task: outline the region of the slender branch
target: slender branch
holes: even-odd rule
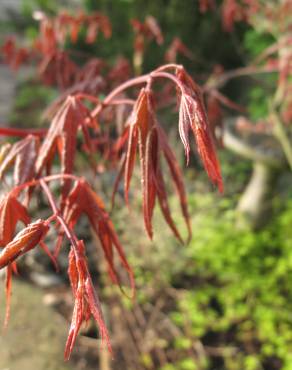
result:
[[[217,90],[214,90],[209,93],[216,98],[224,105],[229,108],[240,112],[245,113],[247,112],[247,109],[229,99],[229,98],[222,94]]]
[[[166,78],[170,79],[177,85],[182,89],[182,85],[178,79],[174,76],[169,73],[162,71],[170,68],[178,68],[182,66],[174,64],[169,64],[159,68],[148,74],[143,75],[139,77],[136,77],[127,81],[113,90],[111,93],[106,96],[102,103],[98,105],[91,113],[94,118],[99,114],[103,107],[103,106],[108,104],[119,94],[123,91],[131,87],[141,84],[147,83],[150,78]]]
[[[77,246],[78,241],[75,234],[74,234],[65,221],[58,207],[57,206],[52,194],[44,179],[40,179],[39,182],[45,193],[47,197],[54,214],[58,220],[62,227],[68,239],[72,245],[73,248],[75,253],[77,252],[78,254],[78,244]]]
[[[55,99],[45,111],[42,117],[45,119],[49,118],[51,115],[51,111],[60,104],[62,103],[62,102],[67,96],[77,94],[81,92],[79,91],[84,91],[87,83],[87,81],[83,81],[78,83],[77,83],[67,89],[56,99]],[[96,85],[100,80],[101,78],[102,77],[98,76],[93,78],[90,82],[94,85]]]
[[[94,96],[84,93],[77,93],[75,96],[76,99],[82,99],[87,100],[93,103],[98,104],[100,103],[100,100]]]
[[[158,72],[168,70],[166,69],[171,69],[184,68],[182,67],[184,66],[173,63],[168,63],[170,64],[166,64],[156,69],[154,72]]]
[[[277,114],[274,111],[271,115],[271,119],[273,120],[274,124],[274,130],[273,128],[274,135],[278,140],[280,143],[287,160],[288,164],[292,170],[292,149],[289,138],[283,125]]]
[[[133,86],[141,84],[146,83],[149,77],[149,74],[148,74],[137,77],[136,77],[127,81],[120,85],[107,95],[101,104],[97,105],[97,106],[91,113],[92,117],[96,117],[100,112],[102,110],[103,106],[108,104],[119,94],[123,91]]]
[[[45,136],[47,132],[47,129],[28,129],[14,128],[4,127],[0,127],[0,136],[4,136],[21,137],[25,137],[29,135],[35,135],[41,137]]]
[[[135,104],[135,100],[133,99],[128,99],[124,98],[126,99],[116,99],[106,104],[109,105],[121,105],[125,104],[129,105],[133,105]]]
[[[285,37],[281,37],[280,40],[279,40],[267,48],[257,57],[253,63],[254,64],[252,65],[257,64],[264,60],[270,55],[278,51],[284,47],[289,45],[290,42],[291,44],[291,40],[289,36],[283,36]]]
[[[251,146],[239,138],[234,135],[228,128],[225,128],[223,134],[223,142],[225,147],[244,158],[264,164],[270,167],[281,167],[283,160],[271,154],[266,151],[262,151],[259,149]]]
[[[183,86],[179,79],[174,76],[171,74],[167,72],[155,72],[155,71],[151,73],[151,76],[154,78],[165,78],[169,79],[175,83],[181,90],[183,90]]]
[[[12,190],[18,193],[27,188],[37,186],[41,184],[41,181],[46,182],[48,182],[63,179],[69,179],[75,181],[79,181],[82,179],[74,175],[68,174],[56,174],[54,175],[46,176],[39,179],[34,179],[30,181],[19,185]]]
[[[257,74],[268,73],[277,72],[279,69],[276,67],[271,68],[265,67],[261,67],[263,68],[252,66],[247,66],[249,67],[244,67],[232,70],[228,72],[226,72],[219,76],[206,82],[206,83],[203,87],[203,92],[207,92],[215,88],[220,88],[224,86],[230,80],[234,78],[236,78],[244,76],[248,76]]]

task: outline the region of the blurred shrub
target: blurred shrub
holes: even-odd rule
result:
[[[21,125],[23,126],[27,125],[29,129],[30,128],[35,127],[40,127],[43,123],[42,114],[44,110],[49,104],[52,101],[56,98],[57,94],[54,89],[47,86],[44,86],[30,78],[30,79],[18,82],[17,89],[17,93],[15,97],[14,106],[9,118],[10,125],[18,127]],[[24,122],[23,117],[26,117]]]
[[[172,277],[171,283],[179,288],[177,307],[171,315],[173,321],[188,333],[190,341],[199,339],[206,346],[211,348],[211,353],[217,353],[206,368],[215,369],[221,363],[223,369],[233,370],[238,369],[291,369],[292,331],[292,289],[291,285],[292,263],[292,201],[288,202],[283,210],[272,220],[266,229],[256,232],[238,230],[235,226],[235,212],[228,209],[228,202],[224,199],[215,207],[213,197],[209,195],[193,195],[191,203],[194,207],[193,212],[196,214],[193,219],[194,237],[189,246],[183,249],[184,266],[182,266],[180,273]],[[177,347],[184,343],[185,338],[178,338]]]
[[[134,226],[130,236],[124,228],[124,220],[128,210],[122,209],[116,219],[120,223],[121,232],[128,245],[128,253],[135,270],[138,289],[138,303],[142,308],[150,303],[154,306],[157,299],[165,299],[163,306],[163,314],[170,318],[181,334],[176,336],[173,340],[167,340],[165,351],[174,351],[178,360],[164,366],[159,370],[216,370],[280,370],[291,370],[292,332],[292,288],[291,284],[292,268],[292,201],[273,200],[274,205],[269,224],[260,231],[241,230],[236,227],[235,197],[221,198],[215,195],[197,191],[188,197],[192,218],[193,239],[188,246],[179,246],[168,233],[157,213],[156,218],[156,237],[153,244],[146,243],[138,225]],[[200,358],[191,352],[199,344],[202,348]],[[127,222],[135,222],[135,216],[131,215]]]

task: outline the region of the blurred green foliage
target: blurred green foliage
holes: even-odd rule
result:
[[[59,1],[55,0],[26,0],[22,1],[22,14],[28,18],[31,17],[34,11],[37,10],[41,10],[45,12],[50,15],[54,15],[63,1],[60,3]],[[66,3],[65,1],[64,6]]]
[[[194,288],[183,293],[178,304],[179,310],[173,313],[172,318],[181,326],[190,325],[193,338],[199,338],[203,341],[208,339],[208,335],[220,338],[220,347],[225,342],[226,347],[231,346],[238,347],[234,355],[232,366],[225,363],[225,368],[230,370],[247,368],[245,362],[249,361],[249,369],[257,369],[272,357],[278,357],[283,363],[283,369],[290,369],[292,342],[292,289],[291,285],[292,265],[292,232],[291,228],[292,218],[292,202],[288,203],[283,211],[277,215],[266,229],[257,232],[237,230],[235,226],[235,216],[233,211],[225,209],[225,201],[223,206],[212,207],[213,201],[212,197],[206,196],[202,197],[194,196],[197,207],[208,207],[208,213],[200,212],[194,219],[193,229],[200,231],[195,233],[194,239],[185,251],[186,265],[183,270],[185,279],[194,279]],[[253,360],[246,356],[252,356]]]
[[[9,117],[9,121],[12,126],[26,125],[29,127],[41,127],[43,124],[42,115],[44,111],[53,100],[57,97],[57,93],[55,89],[43,85],[36,81],[31,76],[31,80],[19,81],[17,88],[18,92],[16,98],[14,102],[13,109]],[[26,117],[24,122],[23,117]]]
[[[292,288],[291,284],[292,268],[292,201],[287,202],[285,206],[276,201],[275,208],[276,216],[270,220],[269,225],[261,231],[241,230],[236,227],[236,213],[233,209],[234,202],[224,198],[220,200],[217,196],[197,193],[188,197],[192,215],[193,240],[188,246],[182,247],[176,244],[172,237],[159,225],[160,233],[151,249],[151,257],[140,257],[134,252],[135,267],[141,300],[141,304],[150,299],[145,292],[150,290],[149,286],[157,290],[171,286],[176,292],[175,306],[168,314],[175,325],[181,329],[181,334],[171,345],[178,351],[184,353],[198,341],[207,347],[203,364],[192,358],[185,357],[182,361],[164,366],[161,370],[208,369],[224,370],[291,369],[292,333]],[[157,280],[157,269],[160,275]]]
[[[274,88],[276,84],[277,78],[276,74],[266,74],[256,76],[256,81],[252,84],[248,90],[248,110],[251,120],[255,120],[262,119],[266,117],[268,112],[269,98],[274,92]],[[266,48],[276,42],[276,41],[271,35],[264,32],[258,32],[260,30],[250,29],[245,32],[244,37],[243,44],[251,62],[257,58],[263,53]],[[263,63],[265,63],[267,59],[263,58]]]
[[[195,59],[191,61],[184,57],[178,56],[178,62],[184,64],[188,70],[198,73],[205,72],[209,73],[213,68],[215,64],[221,64],[228,68],[241,64],[241,53],[238,46],[243,37],[243,32],[240,30],[235,38],[232,35],[222,32],[220,15],[219,11],[202,14],[199,11],[199,0],[193,0],[150,0],[99,0],[98,2],[94,0],[84,0],[85,6],[89,11],[96,10],[101,11],[110,17],[113,27],[113,36],[110,42],[105,45],[106,50],[105,53],[109,57],[116,53],[125,55],[126,57],[131,58],[133,49],[133,33],[130,21],[135,18],[142,22],[148,14],[156,18],[164,35],[165,41],[162,47],[157,45],[153,42],[147,46],[144,64],[144,70],[147,71],[153,69],[163,62],[164,54],[174,37],[179,37],[183,42],[192,52]],[[100,42],[96,42],[100,47]],[[220,47],[216,46],[220,43]]]

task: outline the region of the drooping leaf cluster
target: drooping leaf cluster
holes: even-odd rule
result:
[[[156,112],[159,106],[155,89],[156,84],[167,81],[175,86],[173,100],[177,101],[179,118],[178,129],[185,151],[188,163],[190,153],[189,132],[193,134],[204,167],[213,184],[223,191],[223,186],[213,138],[207,117],[201,90],[182,66],[173,63],[162,66],[147,74],[121,82],[126,66],[122,63],[113,70],[110,75],[115,87],[101,100],[96,94],[96,87],[99,82],[101,61],[91,60],[82,68],[77,67],[62,48],[67,36],[75,43],[81,25],[87,25],[87,43],[95,40],[99,28],[107,38],[112,30],[107,18],[98,13],[90,15],[80,14],[74,17],[63,12],[53,20],[41,13],[36,13],[35,17],[40,21],[40,35],[32,48],[20,53],[12,39],[7,40],[2,49],[6,61],[16,69],[25,59],[38,59],[39,74],[45,83],[57,85],[62,91],[60,98],[52,104],[47,114],[51,122],[47,129],[31,130],[0,128],[3,135],[20,136],[20,140],[11,145],[5,145],[1,151],[0,178],[4,185],[9,171],[13,170],[13,178],[7,184],[0,205],[0,268],[6,268],[7,322],[9,314],[12,272],[17,270],[17,259],[39,245],[55,265],[65,237],[69,242],[68,271],[75,303],[64,358],[69,358],[82,323],[88,321],[91,316],[96,320],[102,337],[110,348],[109,336],[104,323],[100,306],[87,265],[85,244],[76,233],[76,226],[81,216],[85,215],[104,252],[109,274],[114,283],[121,285],[120,278],[116,267],[117,259],[126,271],[134,295],[134,277],[113,224],[101,198],[85,179],[77,177],[74,173],[79,140],[81,136],[93,170],[97,171],[96,152],[110,160],[113,167],[119,167],[113,194],[114,199],[119,183],[123,178],[125,202],[129,203],[130,186],[136,161],[139,160],[144,223],[147,234],[152,238],[153,234],[152,221],[156,200],[160,207],[163,217],[177,239],[183,244],[183,239],[172,216],[168,200],[168,179],[164,173],[162,159],[168,168],[169,177],[178,195],[182,214],[188,230],[188,240],[192,237],[186,196],[181,169]],[[116,132],[114,137],[106,138],[111,144],[110,156],[103,150],[104,140],[101,129],[108,124],[118,109],[122,110],[122,129]],[[154,37],[159,44],[164,40],[155,18],[148,17],[144,24],[134,21],[137,36]],[[32,199],[41,193],[46,197],[51,212],[46,219],[32,220],[30,205]],[[59,235],[52,253],[44,241],[52,226]],[[49,187],[52,181],[59,181],[60,197],[56,196]],[[129,90],[141,86],[138,96],[133,92],[129,95]],[[178,41],[175,47],[189,53]],[[17,233],[20,222],[25,227]],[[174,48],[173,53],[179,52]]]

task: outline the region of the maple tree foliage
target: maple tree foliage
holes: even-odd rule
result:
[[[94,59],[82,68],[75,65],[63,47],[67,34],[75,43],[81,26],[87,25],[86,42],[91,43],[96,39],[99,28],[106,38],[112,33],[108,19],[99,13],[88,15],[81,13],[74,17],[63,12],[53,20],[40,13],[34,15],[40,22],[40,36],[31,47],[18,49],[14,39],[8,38],[2,49],[5,60],[15,69],[29,59],[37,60],[39,73],[44,83],[57,85],[62,93],[60,98],[54,102],[48,113],[51,123],[48,129],[34,130],[0,128],[1,135],[21,137],[15,144],[2,146],[0,169],[0,178],[4,184],[6,173],[13,169],[12,183],[6,184],[6,192],[2,197],[0,205],[0,268],[6,268],[7,323],[9,315],[12,273],[17,271],[17,259],[39,245],[55,265],[65,237],[69,242],[68,271],[75,303],[65,351],[65,359],[69,358],[82,323],[87,322],[92,315],[98,325],[100,334],[110,348],[109,335],[105,326],[98,298],[87,266],[86,247],[75,231],[79,219],[83,214],[87,217],[94,233],[99,240],[107,263],[109,275],[114,283],[122,285],[116,267],[115,254],[128,274],[133,296],[135,290],[133,274],[111,220],[102,200],[86,180],[74,175],[74,165],[77,152],[77,140],[82,132],[83,142],[94,170],[98,167],[93,154],[98,150],[104,155],[108,155],[101,148],[103,119],[107,124],[107,116],[120,108],[127,108],[128,116],[122,129],[114,140],[110,157],[111,165],[120,165],[113,191],[113,201],[119,183],[123,178],[125,202],[129,204],[129,192],[136,159],[140,164],[141,187],[145,230],[151,239],[153,235],[152,220],[156,200],[158,202],[164,218],[176,238],[183,244],[183,239],[171,214],[162,162],[163,157],[169,170],[169,174],[178,195],[182,214],[188,230],[188,241],[192,235],[186,195],[181,170],[175,155],[168,141],[166,132],[160,124],[156,112],[158,106],[155,93],[155,84],[165,82],[175,84],[179,115],[178,130],[189,162],[190,142],[189,135],[191,130],[196,142],[198,151],[210,180],[223,192],[223,186],[218,159],[204,104],[201,90],[182,66],[174,63],[162,66],[147,74],[123,82],[121,76],[128,67],[122,59],[111,73],[111,78],[118,82],[101,101],[96,94],[96,86],[90,86],[93,77],[97,79],[102,62]],[[148,17],[144,24],[132,21],[138,37],[155,38],[158,43],[163,42],[163,37],[154,17]],[[30,201],[40,192],[44,193],[52,213],[45,219],[31,220]],[[46,237],[53,226],[59,234],[53,254],[45,243]],[[51,182],[59,182],[60,197],[56,198],[50,187]],[[177,40],[173,54],[178,51],[188,54],[188,50]],[[139,86],[140,91],[136,99],[129,98],[127,92]],[[53,172],[53,163],[59,162],[59,172]],[[23,229],[16,234],[19,224],[25,225]]]
[[[152,217],[157,202],[165,221],[176,238],[183,244],[184,239],[173,218],[169,204],[167,186],[171,182],[178,196],[181,210],[188,232],[187,241],[191,236],[191,226],[181,168],[169,143],[165,130],[159,121],[157,111],[163,105],[177,101],[178,113],[178,129],[188,164],[191,147],[190,136],[195,139],[198,153],[211,182],[223,192],[223,185],[214,143],[216,128],[223,125],[223,107],[245,113],[244,108],[230,100],[219,91],[225,82],[237,75],[277,72],[279,77],[278,86],[279,117],[287,124],[291,121],[291,85],[287,82],[291,71],[291,53],[280,53],[291,46],[291,37],[283,37],[264,52],[253,64],[230,73],[217,65],[203,87],[199,87],[181,65],[175,64],[179,53],[192,60],[194,56],[179,38],[175,38],[164,56],[168,64],[158,68],[145,75],[130,79],[131,67],[127,60],[121,58],[104,78],[101,72],[106,69],[106,62],[97,58],[91,59],[83,66],[77,65],[64,45],[67,38],[75,43],[83,26],[86,30],[85,42],[92,43],[101,31],[107,39],[112,32],[108,18],[99,13],[88,15],[79,12],[75,17],[63,12],[53,19],[37,12],[34,17],[40,21],[40,30],[38,39],[30,45],[18,47],[16,39],[9,37],[2,48],[2,54],[6,62],[16,71],[22,63],[35,62],[42,83],[60,88],[60,95],[46,112],[46,117],[51,123],[48,128],[37,130],[0,127],[1,135],[21,137],[16,143],[3,145],[0,152],[0,179],[6,187],[0,202],[0,268],[6,269],[6,290],[7,308],[4,326],[8,324],[13,272],[17,273],[17,260],[33,248],[40,247],[56,267],[59,253],[65,239],[69,240],[68,273],[74,299],[72,318],[65,349],[65,359],[69,358],[81,326],[92,317],[97,323],[101,337],[111,351],[109,335],[103,319],[101,308],[87,264],[86,246],[76,233],[76,226],[81,216],[86,216],[103,252],[111,280],[123,290],[117,264],[122,265],[128,276],[133,296],[135,289],[133,272],[103,201],[86,180],[75,175],[75,162],[81,137],[82,147],[89,157],[90,164],[94,171],[104,171],[104,163],[118,169],[112,196],[112,204],[121,182],[124,188],[125,203],[129,205],[129,196],[134,169],[137,162],[140,166],[142,209],[146,233],[153,238]],[[239,21],[249,22],[263,3],[259,1],[248,1],[224,0],[220,8],[223,28],[227,32],[231,32]],[[137,20],[132,21],[135,34],[134,46],[139,68],[148,40],[162,44],[164,39],[158,24],[153,17],[147,17],[143,23]],[[51,213],[47,219],[32,220],[30,204],[33,197],[41,192],[46,196]],[[238,120],[242,129],[257,132],[273,129],[272,115],[266,122],[251,123],[247,118]],[[52,228],[59,234],[52,253],[46,245],[45,241]],[[199,7],[202,12],[216,9],[216,0],[202,0]],[[115,136],[110,135],[110,123],[117,117],[123,123],[117,126]],[[51,182],[58,182],[60,197],[55,196],[51,189]],[[283,1],[278,18],[288,11],[288,1]],[[13,172],[12,184],[4,184],[8,170]],[[268,2],[266,6],[268,19],[275,24]],[[97,151],[101,157],[98,162],[94,159]],[[98,98],[100,90],[106,96],[102,99]],[[59,171],[53,164],[59,163]],[[156,86],[161,88],[156,94]]]
[[[0,154],[0,178],[4,184],[7,171],[13,171],[12,184],[7,184],[0,203],[0,268],[6,268],[6,287],[7,307],[5,325],[8,323],[12,275],[17,269],[17,259],[39,245],[55,265],[65,237],[69,242],[68,273],[75,302],[64,357],[69,358],[82,323],[93,317],[97,323],[102,337],[110,348],[109,335],[105,326],[98,298],[87,266],[86,247],[75,231],[79,218],[85,215],[102,248],[111,280],[121,286],[121,281],[116,267],[117,259],[127,272],[133,295],[135,290],[133,272],[103,201],[86,180],[75,175],[75,161],[78,149],[77,143],[81,135],[84,150],[89,157],[91,166],[96,172],[105,162],[118,169],[112,196],[112,204],[119,185],[123,181],[125,203],[129,205],[129,195],[135,164],[139,161],[141,182],[142,206],[145,229],[149,237],[153,237],[152,217],[157,202],[165,221],[176,238],[183,244],[184,240],[172,216],[168,198],[167,186],[170,179],[178,195],[181,210],[188,232],[187,241],[191,238],[191,229],[182,171],[168,140],[167,135],[158,118],[157,111],[163,104],[157,97],[155,86],[163,83],[167,98],[162,100],[178,101],[178,131],[188,163],[191,149],[190,134],[194,138],[199,156],[212,183],[222,192],[223,184],[215,146],[215,128],[222,125],[222,107],[243,111],[242,107],[232,102],[218,90],[230,77],[221,66],[216,66],[208,81],[201,88],[181,65],[175,63],[178,53],[193,59],[192,54],[179,38],[174,39],[166,54],[166,59],[169,63],[141,76],[130,79],[130,67],[128,62],[121,58],[104,79],[101,74],[106,62],[96,58],[90,60],[83,66],[77,65],[64,47],[67,37],[75,44],[82,26],[86,29],[85,41],[92,44],[98,36],[99,29],[107,39],[112,34],[109,19],[100,13],[70,15],[62,12],[55,18],[50,18],[38,11],[34,16],[40,23],[39,38],[26,47],[18,47],[15,38],[8,38],[2,48],[3,59],[16,71],[22,63],[35,62],[42,83],[59,87],[60,95],[47,110],[46,116],[51,122],[48,128],[38,130],[30,129],[0,128],[1,135],[21,137],[16,143],[3,145]],[[290,57],[272,58],[282,45],[291,45],[291,37],[264,52],[268,60],[263,66],[261,58],[251,67],[235,73],[249,73],[253,71],[279,72],[279,85],[285,100],[282,117],[288,120],[291,113],[291,99],[286,92],[288,88],[287,81],[291,68]],[[231,31],[237,22],[248,19],[257,11],[260,1],[246,1],[224,0],[221,9],[223,26],[226,31]],[[156,20],[149,16],[143,23],[137,20],[132,21],[135,34],[134,47],[140,63],[148,39],[162,45],[164,38]],[[40,191],[46,196],[51,213],[47,219],[31,220],[30,202]],[[58,238],[52,253],[45,243],[46,237],[52,227],[58,232]],[[122,123],[114,138],[109,135],[109,124],[118,114]],[[214,10],[216,3],[212,0],[201,0],[200,11]],[[60,197],[56,198],[50,187],[51,182],[59,182]],[[103,99],[99,99],[99,92],[106,86],[108,90]],[[169,176],[166,180],[162,161],[166,164]],[[97,151],[101,157],[100,163],[94,159]],[[175,86],[176,94],[169,88],[169,84]],[[58,160],[58,173],[53,166]],[[25,226],[17,233],[20,224]],[[205,109],[204,98],[208,104]]]

